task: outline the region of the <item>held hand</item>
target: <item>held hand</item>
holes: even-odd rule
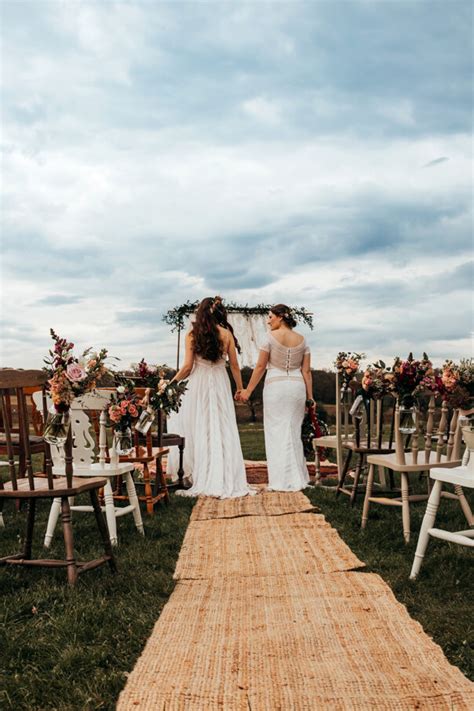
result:
[[[234,396],[234,400],[237,402],[240,402],[241,398],[241,393],[242,391],[238,389],[238,391],[237,389]]]
[[[243,389],[240,393],[240,401],[246,403],[247,403],[250,398],[250,395],[247,389]]]

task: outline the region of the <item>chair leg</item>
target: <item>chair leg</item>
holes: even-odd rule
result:
[[[314,448],[315,462],[315,485],[318,486],[321,484],[320,460],[318,454],[317,447]]]
[[[442,486],[442,481],[436,480],[433,487],[428,501],[426,510],[421,527],[414,559],[410,575],[410,579],[415,580],[420,570],[429,540],[429,535],[428,531],[433,527],[440,501]]]
[[[454,485],[455,492],[458,497],[461,508],[466,518],[467,522],[469,526],[474,526],[474,516],[461,486],[459,485]]]
[[[359,457],[355,472],[353,485],[350,497],[350,505],[353,506],[355,502],[358,491],[358,486],[362,470],[364,460],[364,456],[360,453]]]
[[[337,486],[336,493],[336,497],[338,497],[342,488],[343,488],[344,484],[349,468],[350,463],[352,456],[352,450],[349,450],[345,461],[343,470],[341,476],[341,478]]]
[[[164,500],[166,504],[170,504],[170,498],[167,484],[166,477],[164,473],[160,457],[158,457],[156,461],[156,484],[159,483],[159,487],[160,491],[164,491],[165,495]]]
[[[143,474],[144,490],[146,502],[146,510],[148,515],[153,515],[154,511],[153,499],[149,468],[147,463],[145,462],[143,466]],[[127,493],[128,491],[128,479],[126,478]]]
[[[55,498],[52,503],[48,520],[46,534],[45,533],[44,546],[45,548],[49,548],[51,544],[52,540],[59,516],[61,512],[61,498]]]
[[[112,546],[116,546],[118,544],[117,529],[114,500],[113,499],[113,489],[109,478],[104,488],[104,494],[105,510],[108,530],[109,530],[110,539]]]
[[[33,535],[35,519],[36,505],[36,499],[32,498],[28,500],[28,507],[27,522],[25,539],[24,552],[24,557],[27,561],[31,559],[32,547]]]
[[[184,454],[184,444],[180,444],[179,446],[178,444],[179,454],[179,467],[177,473],[178,478],[179,486],[180,489],[184,488],[184,482],[183,484],[184,476],[184,470],[183,466]]]
[[[380,485],[383,490],[386,490],[387,486],[386,476],[385,472],[385,468],[382,466],[378,466],[378,478]]]
[[[125,474],[125,480],[127,492],[130,504],[134,506],[133,511],[133,515],[136,527],[139,532],[143,535],[145,534],[139,502],[136,492],[134,481],[131,473],[129,472]]]
[[[69,585],[74,586],[77,581],[78,574],[76,561],[74,553],[73,533],[72,528],[71,515],[69,502],[67,497],[61,497],[61,516],[65,548],[65,553],[67,565],[67,578]]]
[[[406,472],[401,472],[401,489],[402,511],[403,534],[405,543],[409,543],[410,539],[410,516],[409,493],[409,487],[408,476]]]
[[[97,490],[91,490],[90,493],[91,502],[99,530],[103,542],[105,554],[109,557],[108,563],[113,573],[118,572],[108,531],[99,502]]]
[[[372,494],[373,483],[375,470],[375,465],[370,463],[367,481],[362,515],[361,526],[362,530],[366,527],[368,519],[370,504],[369,498]]]

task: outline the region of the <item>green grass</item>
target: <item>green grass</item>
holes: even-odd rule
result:
[[[172,504],[159,506],[154,517],[143,516],[147,537],[143,538],[134,530],[132,516],[127,516],[118,520],[119,546],[117,550],[118,574],[113,575],[106,566],[82,574],[75,589],[67,588],[64,570],[35,570],[0,568],[0,709],[114,709],[117,697],[174,586],[172,575],[194,501],[172,496]],[[75,542],[80,558],[89,559],[101,554],[93,515],[76,513],[73,518]],[[17,550],[24,530],[25,512],[17,513],[9,502],[4,511],[6,527],[0,530],[0,556]],[[45,529],[48,507],[43,503],[37,521],[37,540],[41,540]],[[62,557],[61,530],[59,526],[50,557]]]
[[[113,709],[126,680],[174,586],[172,575],[194,501],[173,496],[171,506],[159,506],[153,519],[144,515],[146,538],[142,539],[135,531],[131,516],[118,520],[120,546],[117,551],[119,573],[113,577],[106,566],[84,574],[75,589],[67,588],[64,570],[53,571],[0,568],[0,709],[49,709],[74,710]],[[352,510],[346,497],[336,500],[333,491],[318,488],[305,491],[357,555],[367,564],[367,570],[381,575],[413,616],[443,649],[448,659],[470,677],[474,678],[472,653],[473,639],[472,602],[473,579],[471,550],[439,541],[431,541],[418,581],[412,583],[408,578],[425,503],[412,506],[412,541],[408,546],[403,543],[400,511],[374,505],[367,530],[360,531],[361,499]],[[93,518],[90,514],[75,514],[74,519],[75,543],[81,558],[92,558],[101,552]],[[6,527],[0,530],[0,556],[17,550],[24,530],[25,512],[16,512],[10,502],[4,509]],[[262,424],[240,425],[243,452],[246,459],[265,459]],[[454,530],[467,527],[457,503],[444,500],[436,524]],[[38,508],[37,540],[41,541],[49,508],[44,504]],[[51,551],[52,557],[63,555],[59,534]]]
[[[239,429],[242,448],[244,459],[248,460],[261,461],[266,459],[264,440],[263,424],[260,422],[239,425]]]

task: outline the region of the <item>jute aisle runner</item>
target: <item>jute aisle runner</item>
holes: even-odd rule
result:
[[[136,708],[167,711],[227,711],[366,710],[371,709],[471,711],[474,707],[474,686],[457,669],[449,664],[441,650],[410,617],[380,576],[363,572],[363,565],[302,493],[280,495],[275,492],[233,501],[199,500],[193,511],[175,572],[177,584],[119,698],[118,711]]]

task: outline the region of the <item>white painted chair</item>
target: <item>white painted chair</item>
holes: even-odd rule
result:
[[[448,484],[455,487],[474,489],[474,432],[469,428],[463,428],[463,437],[467,444],[466,451],[468,452],[467,461],[463,461],[463,465],[449,470],[438,468],[433,469],[430,473],[430,477],[434,482],[420,531],[418,542],[410,575],[410,579],[416,579],[421,567],[430,537],[441,539],[449,542],[474,548],[474,529],[453,532],[440,529],[434,527],[437,512],[441,498],[443,485]],[[471,520],[470,525],[474,525],[474,520]]]
[[[111,542],[115,547],[118,543],[116,518],[132,513],[137,530],[144,536],[144,530],[140,508],[133,478],[134,463],[119,463],[119,458],[113,447],[110,451],[110,463],[106,463],[107,443],[106,425],[107,417],[104,408],[110,399],[111,390],[97,390],[75,399],[71,405],[71,424],[73,439],[73,464],[75,477],[87,477],[96,476],[106,480],[104,491],[104,508]],[[112,483],[113,478],[120,475],[125,482],[129,500],[129,505],[117,507],[114,503]],[[44,544],[46,548],[50,546],[60,513],[60,499],[55,499],[52,505],[48,521]],[[64,448],[51,445],[51,452],[53,463],[53,475],[62,477],[65,471]],[[87,412],[100,411],[100,423],[98,448],[99,452],[97,457],[94,430]],[[71,502],[71,511],[92,512],[92,507],[88,505],[76,505]],[[41,393],[33,396],[41,399]]]
[[[416,417],[415,430],[411,436],[411,449],[406,451],[400,429],[400,412],[398,404],[395,413],[395,453],[383,455],[371,455],[367,458],[369,472],[360,528],[365,528],[368,522],[370,506],[375,503],[387,506],[402,508],[402,518],[403,534],[406,544],[410,539],[410,503],[428,500],[429,492],[425,494],[410,494],[409,477],[442,468],[447,470],[457,468],[461,463],[461,432],[458,426],[458,410],[453,412],[448,433],[448,409],[446,403],[442,403],[439,414],[439,422],[436,435],[433,435],[434,423],[437,417],[434,397],[430,397],[424,438],[425,446],[423,450],[418,451],[419,420],[418,413]],[[376,495],[373,491],[374,470],[376,466],[385,468],[400,475],[401,487],[401,496],[390,498]],[[473,516],[461,486],[455,484],[455,492],[442,492],[443,497],[458,500],[469,524],[471,524]],[[432,443],[434,436],[436,440],[436,448],[432,450]]]

